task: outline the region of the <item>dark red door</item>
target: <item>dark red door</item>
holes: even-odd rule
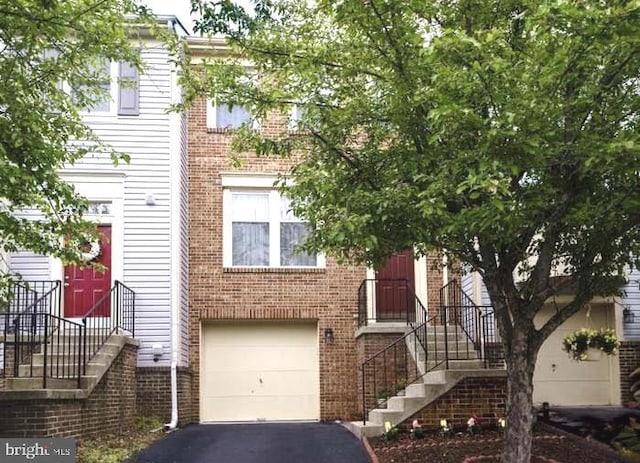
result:
[[[407,316],[413,319],[415,312],[415,302],[413,294],[414,276],[414,258],[412,249],[396,254],[389,259],[384,267],[376,272],[376,316],[377,320],[407,320]]]
[[[111,226],[102,225],[97,228],[100,236],[99,242],[100,250],[98,256],[91,262],[98,262],[106,268],[103,273],[91,267],[66,266],[64,270],[64,313],[66,318],[83,317],[102,297],[109,292],[111,283]],[[110,300],[108,298],[93,315],[110,317]]]

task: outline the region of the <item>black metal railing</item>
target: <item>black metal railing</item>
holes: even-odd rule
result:
[[[501,354],[501,345],[493,314],[493,307],[489,305],[477,305],[463,289],[455,278],[440,289],[440,321],[444,327],[447,353],[447,361],[469,359],[473,350],[487,365],[493,360],[500,360],[494,357]],[[453,329],[462,331],[463,336],[453,336],[451,340],[447,334]]]
[[[421,379],[425,374],[441,365],[445,359],[437,344],[437,332],[434,318],[416,325],[412,330],[366,360],[361,366],[362,404],[362,416],[363,424],[366,424],[368,413],[374,409],[385,405],[389,398],[397,395],[403,391],[410,385]]]
[[[0,297],[1,304],[0,309],[0,338],[4,338],[5,334],[10,334],[13,328],[12,317],[17,314],[25,312],[43,311],[59,317],[61,304],[61,282],[57,280],[24,281],[20,280],[11,282]]]
[[[415,294],[409,281],[405,279],[364,279],[358,290],[358,318],[359,326],[366,326],[370,321],[383,322],[403,322],[408,324],[417,322],[416,313],[417,309]]]
[[[365,306],[364,317],[359,317],[366,325],[370,307],[377,321],[404,321],[412,328],[409,332],[363,362],[361,368],[363,421],[366,425],[366,414],[378,406],[384,406],[387,400],[421,378],[428,372],[442,364],[446,360],[439,351],[435,316],[428,320],[428,313],[422,302],[418,299],[407,280],[377,280],[364,280],[359,292],[359,311]],[[391,310],[398,317],[382,316],[375,302],[383,299],[390,309],[399,307],[401,310]],[[389,291],[395,294],[380,294],[380,291]]]
[[[110,291],[98,300],[82,319],[83,333],[83,364],[85,370],[87,365],[107,341],[111,335],[118,333],[126,333],[135,337],[135,292],[117,280]]]
[[[54,282],[28,282],[27,286],[17,285],[13,293],[23,301],[31,297],[32,304],[12,302],[10,307],[22,307],[19,312],[13,310],[3,314],[4,336],[2,340],[4,344],[2,375],[17,377],[42,377],[42,388],[47,388],[48,378],[74,380],[80,388],[82,376],[86,374],[88,364],[112,334],[117,332],[135,335],[135,292],[117,280],[108,293],[104,296],[89,310],[80,323],[67,320],[61,316],[61,281]],[[38,290],[47,292],[39,294]]]
[[[12,342],[6,344],[10,349],[5,349],[5,357],[13,356],[13,377],[42,377],[42,388],[47,388],[49,378],[75,380],[79,389],[80,385],[82,368],[82,325],[45,312],[35,311],[17,314],[13,319],[15,329]],[[10,351],[14,355],[7,355]]]
[[[495,322],[492,306],[479,306],[464,292],[455,279],[440,289],[440,315],[429,317],[427,310],[408,284],[396,286],[402,289],[396,299],[411,298],[412,303],[402,305],[401,317],[392,320],[406,321],[411,330],[363,362],[361,366],[362,416],[365,425],[369,411],[381,406],[407,386],[419,380],[429,372],[443,365],[448,370],[450,360],[460,360],[481,359],[485,368],[502,368],[504,358],[502,345]],[[389,318],[379,316],[376,305],[378,283],[384,280],[365,280],[359,290],[359,326],[365,325],[371,320],[386,322]],[[403,280],[388,280],[394,282]]]

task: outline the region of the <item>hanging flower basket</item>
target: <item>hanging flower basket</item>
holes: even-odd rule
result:
[[[608,329],[602,328],[598,330],[585,328],[582,328],[565,337],[563,341],[563,349],[568,353],[569,357],[576,361],[599,360],[599,356],[602,352],[609,356],[616,355],[619,347],[619,342],[613,329]]]

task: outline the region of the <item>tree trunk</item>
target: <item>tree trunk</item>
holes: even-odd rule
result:
[[[506,430],[504,452],[504,461],[510,463],[529,463],[531,458],[532,430],[533,421],[532,408],[533,378],[536,354],[530,351],[527,341],[527,333],[517,332],[525,330],[514,330],[510,354],[506,357],[507,367],[507,407]]]

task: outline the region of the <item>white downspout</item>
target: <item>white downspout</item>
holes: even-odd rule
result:
[[[170,371],[171,393],[171,421],[164,426],[168,430],[176,429],[178,422],[177,371],[179,343],[179,331],[181,270],[180,251],[180,162],[179,115],[173,112],[169,116],[169,125],[170,186],[171,254],[171,322],[171,358]],[[175,103],[178,96],[175,68],[172,64],[171,75],[171,103]],[[172,19],[166,22],[170,33],[175,33],[175,25]]]

